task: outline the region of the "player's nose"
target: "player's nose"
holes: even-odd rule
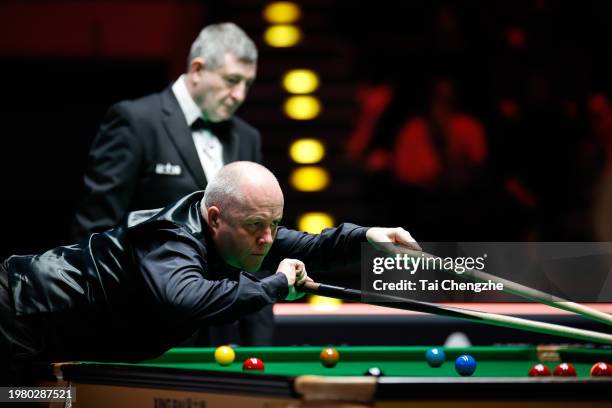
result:
[[[266,227],[262,234],[258,239],[258,243],[261,245],[265,245],[268,246],[272,245],[274,239],[272,230],[269,226],[267,227]]]

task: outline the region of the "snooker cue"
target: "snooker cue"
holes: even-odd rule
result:
[[[612,335],[598,332],[531,320],[515,317],[449,306],[445,306],[387,295],[323,284],[307,281],[297,289],[298,291],[350,301],[363,302],[363,296],[368,296],[372,299],[366,303],[369,304],[452,317],[487,324],[541,333],[606,344],[612,344]]]
[[[584,305],[566,300],[529,287],[482,271],[471,269],[466,269],[464,273],[458,274],[453,271],[443,270],[445,272],[460,276],[466,279],[483,282],[489,280],[495,283],[502,283],[504,292],[508,293],[564,310],[581,315],[582,316],[605,324],[612,325],[612,316],[594,308]],[[405,253],[411,256],[417,257],[423,255],[428,258],[440,259],[438,257],[431,254],[402,247],[398,253]]]
[[[461,276],[467,279],[483,282],[489,280],[495,283],[503,283],[503,291],[515,295],[522,297],[541,303],[578,314],[582,316],[605,324],[612,325],[612,316],[597,309],[563,299],[512,281],[492,275],[483,271],[471,269],[466,269],[464,273],[460,274],[452,273]],[[426,257],[439,257],[423,252]]]

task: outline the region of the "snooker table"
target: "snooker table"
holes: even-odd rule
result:
[[[324,367],[319,360],[320,347],[305,347],[235,348],[236,360],[229,366],[223,367],[214,362],[214,348],[176,348],[157,358],[137,364],[80,362],[59,365],[64,380],[77,389],[74,407],[224,407],[253,407],[342,406],[346,407],[453,406],[478,407],[490,406],[553,407],[580,406],[597,407],[612,406],[612,377],[590,377],[589,370],[593,363],[600,361],[612,362],[612,349],[547,346],[513,346],[445,348],[446,362],[439,368],[431,368],[425,360],[426,347],[336,347],[340,354],[340,362],[333,368]],[[552,370],[561,361],[571,363],[577,370],[577,377],[528,377],[527,373],[533,365],[542,362]],[[454,361],[459,354],[470,354],[477,359],[477,369],[472,377],[461,377],[455,372]],[[242,362],[249,357],[260,357],[265,365],[265,371],[242,371]],[[381,368],[386,376],[376,378],[362,375],[372,365]]]

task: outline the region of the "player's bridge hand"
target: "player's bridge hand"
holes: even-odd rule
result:
[[[368,229],[366,236],[367,240],[375,249],[389,253],[406,253],[410,255],[417,256],[421,253],[422,250],[420,246],[408,231],[400,227],[394,228],[373,227]]]
[[[285,258],[281,261],[277,270],[277,273],[283,273],[287,277],[289,289],[289,292],[285,300],[291,301],[303,297],[306,293],[300,292],[295,287],[301,285],[308,280],[312,281],[307,275],[305,264],[301,260]]]

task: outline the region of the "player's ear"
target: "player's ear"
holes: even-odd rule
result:
[[[218,228],[219,224],[219,220],[220,212],[219,208],[215,206],[212,206],[207,209],[207,218],[209,226],[214,230]]]

